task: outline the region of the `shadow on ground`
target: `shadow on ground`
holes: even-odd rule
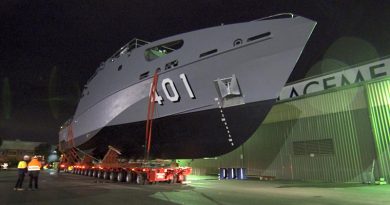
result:
[[[296,187],[309,188],[311,187],[316,188],[341,188],[358,187],[373,186],[373,185],[358,183],[335,183],[317,182],[283,182],[282,183],[283,185],[276,187],[279,188],[298,188]],[[280,184],[281,182],[277,182]]]

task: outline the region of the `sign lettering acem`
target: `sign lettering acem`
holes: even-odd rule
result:
[[[332,88],[339,87],[371,80],[390,75],[390,58],[372,63],[349,69],[319,77],[311,79],[290,85],[284,87],[280,93],[279,100],[283,100],[300,96],[307,94],[318,92]]]

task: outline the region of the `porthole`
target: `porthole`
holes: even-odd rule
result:
[[[236,39],[233,43],[234,48],[236,46],[242,45],[241,44],[243,43],[242,39]]]

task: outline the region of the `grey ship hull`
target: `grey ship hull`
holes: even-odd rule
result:
[[[143,79],[122,79],[123,75],[116,75],[120,70],[118,66],[126,68],[129,75],[139,77],[147,71],[153,73],[156,68],[160,68],[157,94],[163,98],[156,103],[155,118],[153,125],[153,132],[151,156],[158,158],[193,158],[217,156],[228,152],[238,147],[250,137],[261,123],[272,106],[294,67],[315,25],[313,21],[300,17],[284,19],[273,19],[223,26],[182,34],[157,41],[136,49],[129,55],[107,60],[105,67],[87,86],[89,95],[82,98],[72,122],[67,128],[60,131],[60,142],[65,148],[71,138],[73,146],[78,146],[82,149],[94,149],[95,154],[100,155],[106,151],[108,144],[118,148],[127,156],[142,157],[144,152],[145,132],[145,124],[152,74]],[[183,39],[184,43],[180,49],[150,62],[144,60],[138,61],[132,59],[144,59],[148,48],[178,39]],[[176,61],[176,65],[166,68],[167,63]],[[140,67],[147,69],[134,70]],[[242,41],[236,45],[237,40]]]
[[[224,109],[225,116],[230,116],[228,122],[230,133],[234,138],[234,146],[231,145],[225,125],[221,121],[221,114],[219,109],[214,109],[160,118],[154,121],[152,144],[151,152],[153,157],[167,159],[186,158],[195,158],[217,156],[228,152],[235,148],[247,140],[259,126],[258,122],[262,121],[276,100],[269,100],[267,101],[259,102],[232,107]],[[91,147],[96,147],[93,155],[102,157],[107,150],[107,145],[111,145],[115,147],[119,147],[123,155],[138,158],[142,158],[144,153],[144,149],[143,145],[145,140],[143,137],[132,137],[135,136],[145,136],[145,122],[140,122],[136,123],[132,123],[105,127],[91,140],[81,146],[80,149],[87,149]],[[188,136],[196,136],[196,138],[186,137]],[[115,138],[111,137],[106,136],[115,136]]]

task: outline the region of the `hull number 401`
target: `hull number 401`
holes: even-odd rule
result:
[[[165,96],[165,98],[172,102],[176,102],[180,101],[180,97],[181,97],[172,79],[168,78],[164,78],[161,82],[161,86]],[[195,96],[187,78],[185,74],[180,74],[179,77],[181,81],[186,89],[187,93],[190,98],[195,99]],[[163,105],[164,98],[156,91],[155,94],[155,102],[158,102],[158,104]]]

